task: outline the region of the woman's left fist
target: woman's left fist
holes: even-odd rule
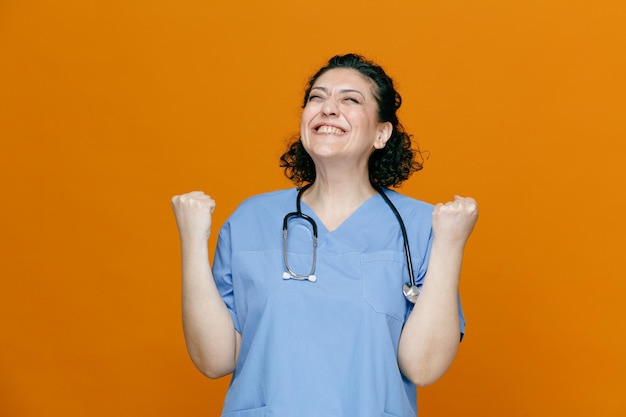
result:
[[[436,204],[433,211],[432,216],[433,233],[435,238],[447,241],[450,243],[459,243],[464,245],[469,237],[476,223],[478,216],[478,207],[476,201],[470,197],[465,197],[455,196],[453,201]]]

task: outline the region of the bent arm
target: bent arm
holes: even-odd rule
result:
[[[451,202],[436,205],[433,211],[433,239],[429,263],[421,292],[410,315],[406,322],[401,334],[398,351],[398,360],[400,369],[407,378],[419,386],[432,384],[444,374],[453,362],[460,342],[459,293],[459,283],[464,247],[472,231],[478,216],[478,211],[475,199],[457,197]]]
[[[399,365],[402,372],[406,377],[418,386],[422,386],[431,384],[441,377],[451,365],[457,353],[460,337],[460,325],[458,301],[459,293],[458,288],[463,252],[463,248],[453,248],[439,242],[435,239],[432,247],[429,265],[419,297],[403,329],[399,343],[398,356]]]
[[[195,191],[184,195],[172,197],[172,206],[176,219],[180,237],[182,260],[182,312],[184,336],[189,354],[196,367],[204,374],[212,378],[218,378],[234,371],[241,336],[236,332],[232,318],[216,286],[208,259],[208,241],[210,234],[212,213],[215,207],[215,201],[201,191]]]

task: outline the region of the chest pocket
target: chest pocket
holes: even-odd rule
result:
[[[380,251],[375,253],[364,254],[361,256],[363,296],[365,300],[375,312],[385,314],[399,321],[404,322],[408,309],[408,304],[402,293],[402,284],[409,281],[405,255],[403,252],[391,251]]]

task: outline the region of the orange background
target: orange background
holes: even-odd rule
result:
[[[211,381],[194,369],[186,354],[181,330],[178,237],[168,200],[175,194],[201,188],[217,199],[216,228],[246,196],[289,186],[277,164],[286,138],[298,128],[299,107],[306,79],[333,54],[355,51],[381,63],[394,78],[405,100],[400,118],[429,156],[424,169],[402,188],[403,193],[431,202],[446,200],[456,193],[475,196],[481,205],[481,219],[468,247],[461,284],[468,331],[453,368],[436,385],[420,390],[420,416],[626,416],[623,312],[626,299],[624,268],[624,158],[626,131],[626,7],[623,1],[456,0],[442,1],[325,1],[302,3],[274,0],[260,2],[160,1],[4,1],[0,3],[0,103],[1,247],[0,416],[217,416],[229,378]]]

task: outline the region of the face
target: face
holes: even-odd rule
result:
[[[375,84],[354,69],[337,68],[329,70],[319,77],[311,89],[308,101],[303,110],[300,129],[302,144],[316,164],[331,159],[367,167],[368,158],[375,149],[383,148],[391,133],[392,128],[389,122],[378,122],[378,106],[374,93]]]

